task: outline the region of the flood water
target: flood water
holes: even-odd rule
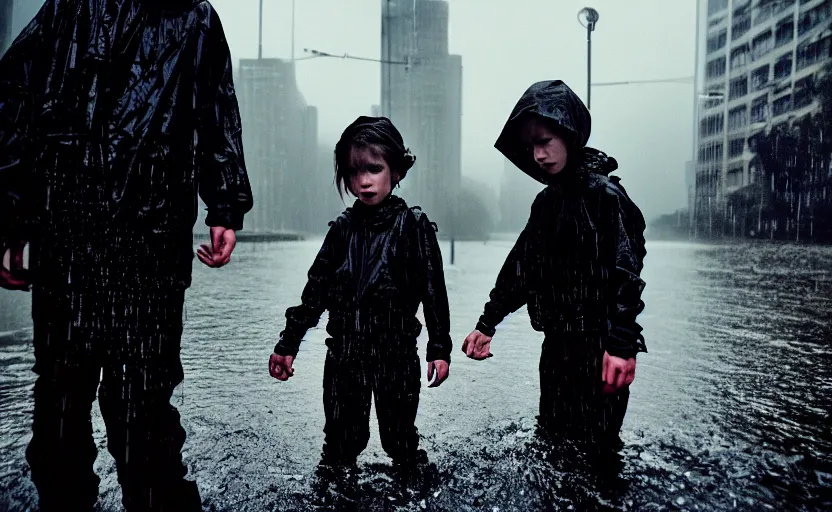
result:
[[[443,243],[455,346],[450,379],[438,389],[422,387],[417,423],[424,447],[438,471],[434,480],[414,489],[397,483],[372,423],[370,444],[359,460],[359,473],[329,489],[320,490],[314,474],[323,440],[322,376],[326,317],[306,338],[295,364],[295,377],[284,384],[268,377],[267,361],[282,325],[285,308],[298,302],[307,269],[320,245],[320,239],[301,242],[239,244],[229,267],[216,271],[194,263],[194,284],[188,293],[182,357],[187,378],[174,397],[188,435],[184,457],[199,485],[207,510],[238,511],[340,509],[379,510],[827,510],[832,508],[832,248],[771,245],[710,246],[665,242],[647,243],[645,311],[640,317],[650,353],[640,355],[623,434],[623,468],[615,479],[597,480],[569,455],[562,455],[534,434],[539,389],[537,370],[542,335],[530,329],[525,307],[502,323],[492,345],[493,358],[482,362],[467,360],[458,348],[474,326],[511,241],[456,243],[456,265],[449,265],[450,247]],[[30,436],[33,384],[31,334],[25,317],[27,296],[4,294],[0,296],[0,366],[0,510],[25,511],[38,503],[23,454]],[[95,469],[102,476],[100,510],[121,509],[114,464],[106,450],[101,416],[94,410],[95,437],[100,450]]]

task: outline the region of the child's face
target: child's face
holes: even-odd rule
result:
[[[523,141],[533,152],[534,159],[540,167],[545,172],[551,175],[555,175],[563,170],[567,162],[567,148],[564,140],[550,129],[545,122],[536,118],[531,118],[524,124],[522,134]]]
[[[350,192],[366,205],[373,206],[379,203],[391,193],[393,185],[399,181],[398,174],[392,171],[379,149],[373,145],[368,147],[350,148],[350,169],[349,188]]]

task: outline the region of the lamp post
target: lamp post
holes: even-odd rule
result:
[[[258,26],[259,24],[258,33],[258,60],[262,59],[262,32],[263,10],[263,0],[259,0],[259,9]]]
[[[587,109],[591,108],[591,34],[594,30],[599,17],[598,11],[590,7],[585,7],[579,11],[578,16],[579,23],[587,29]]]

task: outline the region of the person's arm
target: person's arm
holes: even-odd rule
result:
[[[307,331],[317,325],[323,312],[326,308],[326,299],[329,285],[339,262],[338,254],[342,254],[343,222],[333,221],[320,250],[308,272],[308,279],[301,296],[301,304],[288,308],[285,313],[286,324],[274,349],[274,353],[283,356],[296,357],[301,342]]]
[[[606,191],[608,231],[612,239],[614,266],[610,274],[609,305],[609,331],[604,343],[605,351],[602,364],[602,378],[605,393],[614,393],[634,382],[636,366],[636,355],[640,352],[646,352],[642,328],[637,321],[637,316],[645,309],[641,296],[645,284],[640,275],[646,250],[643,234],[645,227],[644,219],[640,211],[623,190],[611,183]]]
[[[37,219],[33,163],[35,146],[38,106],[42,101],[54,43],[53,25],[60,0],[47,0],[37,14],[12,43],[0,60],[0,287],[15,290],[28,290],[28,278],[23,267],[23,252]],[[10,265],[8,269],[1,264],[8,249]]]
[[[528,281],[529,277],[528,254],[528,245],[533,235],[540,211],[543,191],[535,200],[531,208],[529,220],[508,255],[498,275],[495,285],[489,295],[489,301],[485,304],[483,312],[476,326],[476,330],[489,337],[493,337],[497,327],[507,315],[516,311],[528,301]]]
[[[452,341],[450,335],[450,316],[447,292],[444,275],[442,255],[436,235],[434,226],[423,213],[418,220],[418,227],[420,242],[421,259],[423,263],[426,280],[422,296],[423,311],[429,338],[426,350],[426,361],[443,360],[450,363],[451,359]]]
[[[647,352],[641,326],[636,319],[645,306],[641,296],[646,284],[640,277],[643,266],[643,260],[646,253],[643,233],[645,225],[640,211],[626,195],[617,191],[617,187],[607,197],[611,204],[609,209],[611,232],[615,248],[615,266],[610,275],[609,335],[605,344],[605,350],[612,356],[628,359],[640,352]]]
[[[435,225],[430,222],[425,214],[421,214],[418,220],[419,244],[420,257],[425,275],[425,286],[421,299],[425,321],[429,337],[426,349],[426,359],[428,363],[427,378],[430,383],[428,387],[438,387],[446,380],[449,374],[449,367],[451,359],[452,341],[450,335],[450,314],[441,253],[435,231]],[[436,378],[431,382],[435,374]]]
[[[469,358],[481,360],[491,357],[490,344],[498,325],[509,314],[514,312],[527,303],[529,291],[528,285],[530,268],[528,262],[530,242],[535,235],[543,202],[544,190],[536,198],[531,208],[529,220],[508,255],[498,275],[495,285],[489,295],[489,300],[485,305],[475,329],[466,338],[461,348]]]
[[[212,243],[219,232],[220,241],[225,230],[238,231],[242,229],[244,216],[253,206],[252,192],[247,173],[243,152],[241,119],[233,81],[231,56],[219,18],[214,12],[206,41],[206,47],[201,58],[207,59],[208,72],[199,78],[206,83],[197,85],[209,88],[200,111],[197,130],[198,152],[199,193],[207,208],[206,224],[212,228]],[[222,248],[214,246],[213,251],[218,251]]]

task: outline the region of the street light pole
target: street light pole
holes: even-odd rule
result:
[[[263,10],[263,0],[259,0],[259,22],[258,45],[258,60],[262,59],[262,32]]]
[[[591,108],[591,34],[594,30],[599,17],[598,11],[590,7],[585,7],[579,11],[578,16],[579,21],[587,30],[587,109]],[[581,15],[586,19],[586,25],[581,20]]]
[[[291,39],[292,37],[291,44],[291,60],[294,61],[295,59],[295,0],[292,0],[292,20]],[[261,5],[263,1],[261,0]]]

